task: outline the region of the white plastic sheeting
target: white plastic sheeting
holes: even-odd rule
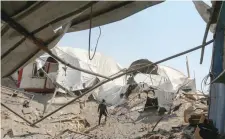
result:
[[[67,47],[56,47],[52,49],[53,53],[62,59],[66,61],[72,65],[78,67],[94,72],[98,73],[102,75],[109,76],[119,72],[121,70],[122,70],[121,66],[117,63],[111,58],[103,55],[99,53],[96,53],[94,58],[93,60],[89,60],[88,55],[88,51],[77,48]],[[60,84],[67,89],[72,91],[84,89],[84,85],[85,83],[85,88],[90,86],[92,85],[92,81],[94,82],[96,78],[95,76],[75,70],[68,67],[64,67],[66,66],[60,63],[58,65],[59,69],[57,73],[49,73],[51,76],[53,80]],[[112,105],[118,102],[119,100],[120,92],[126,90],[126,86],[124,86],[126,83],[126,78],[127,77],[123,76],[103,85],[94,91],[92,92],[95,98],[100,101],[104,98],[105,99],[107,103]],[[39,66],[39,68],[42,67],[49,56],[45,54],[38,59],[36,60]],[[65,93],[65,91],[61,89],[57,91],[64,93]],[[98,77],[100,81],[104,79]],[[56,76],[55,78],[52,76]]]
[[[158,99],[159,108],[160,107],[165,107],[168,111],[173,104],[173,101],[176,96],[178,92],[178,89],[182,87],[188,87],[193,90],[191,91],[196,91],[195,83],[195,79],[191,79],[186,76],[181,72],[177,70],[167,66],[164,66],[158,65],[158,73],[159,75],[144,74],[140,73],[135,76],[134,80],[138,83],[145,84],[144,88],[140,88],[143,90],[149,88],[145,85],[148,85],[157,88],[157,89],[155,92],[156,96]]]
[[[111,87],[108,86],[108,88],[101,87],[99,88],[99,92],[96,92],[95,95],[94,94],[96,100],[100,102],[103,100],[101,99],[105,99],[107,104],[109,105],[113,105],[116,106],[121,104],[126,101],[125,100],[124,98],[120,98],[120,94],[123,93],[125,93],[128,87],[128,85],[120,86],[122,85],[110,85]]]
[[[158,98],[159,106],[167,109],[168,110],[173,103],[173,100],[176,96],[177,90],[182,86],[189,86],[195,92],[195,80],[189,79],[184,74],[179,71],[169,67],[158,65],[158,75],[148,74],[144,74],[140,73],[135,76],[134,79],[137,83],[144,83],[147,90],[148,86],[151,86],[157,88],[156,93],[156,97]],[[78,67],[101,74],[107,76],[115,74],[122,70],[121,66],[117,63],[111,58],[103,55],[99,53],[96,54],[93,60],[88,60],[88,51],[77,48],[65,47],[56,47],[52,50],[54,54],[68,62],[72,65]],[[59,63],[59,69],[57,73],[50,73],[52,79],[67,89],[73,91],[83,89],[92,85],[96,78],[95,76],[75,70],[74,70]],[[124,102],[124,99],[120,99],[120,94],[126,92],[128,85],[126,85],[126,75],[105,84],[101,86],[92,92],[94,97],[98,102],[105,98],[107,105],[118,105]],[[47,59],[48,55],[41,56],[41,60],[37,60],[40,67],[44,64]],[[57,91],[65,93],[65,91],[60,89]],[[100,81],[104,79],[99,78]],[[140,88],[143,90],[145,88]]]

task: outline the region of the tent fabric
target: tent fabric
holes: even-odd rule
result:
[[[167,66],[159,65],[158,66],[158,71],[157,69],[158,75],[150,74],[146,74],[140,73],[135,76],[135,80],[137,83],[142,82],[146,83],[152,86],[156,86],[154,87],[161,86],[159,85],[168,82],[172,85],[171,86],[168,90],[177,90],[178,87],[180,83],[180,81],[187,78],[183,73],[177,70]]]
[[[138,86],[142,89],[140,90],[146,90],[150,87],[156,88],[155,92],[156,96],[158,99],[158,103],[159,107],[164,107],[168,111],[173,104],[173,101],[177,95],[178,91],[181,87],[187,87],[192,89],[192,91],[196,91],[195,80],[193,79],[191,79],[186,76],[181,72],[168,66],[158,65],[158,75],[146,74],[141,73],[137,74],[134,78],[135,81],[140,84],[144,84],[144,86],[140,85]]]
[[[159,106],[167,109],[168,110],[172,104],[173,100],[177,94],[177,91],[180,87],[189,85],[192,90],[195,90],[195,84],[194,80],[188,78],[181,72],[177,70],[167,66],[158,65],[158,70],[157,68],[158,75],[152,74],[147,74],[139,73],[134,77],[134,81],[139,84],[140,91],[146,90],[150,87],[157,88],[156,93],[156,97],[158,98]],[[68,62],[72,65],[91,71],[99,73],[103,75],[108,76],[118,73],[122,70],[122,67],[111,58],[97,52],[93,60],[88,60],[88,51],[77,48],[67,47],[56,47],[51,50],[54,54]],[[49,73],[51,76],[51,78],[64,87],[69,90],[72,91],[82,90],[95,84],[97,77],[100,81],[104,79],[75,70],[74,70],[59,63],[58,66],[59,67],[57,73]],[[127,91],[128,87],[126,79],[126,76],[122,76],[99,87],[92,92],[94,98],[98,101],[105,99],[108,105],[117,106],[127,101],[119,96]],[[41,68],[49,56],[47,54],[42,56],[37,61]],[[65,91],[59,88],[59,92],[65,93]],[[144,82],[144,88],[141,86]],[[53,77],[55,74],[55,78]]]
[[[72,1],[36,1],[32,2],[26,1],[9,1],[3,1],[1,7],[3,12],[4,12],[25,28],[28,32],[33,33],[35,37],[44,42],[49,49],[53,48],[59,41],[63,37],[65,33],[79,31],[84,30],[89,28],[90,8],[93,5],[92,20],[92,27],[95,27],[104,25],[118,21],[130,16],[140,11],[163,2],[164,1],[145,1],[141,2],[137,1]],[[5,22],[1,20],[2,25],[1,36],[2,34],[1,50],[2,68],[1,73],[1,77],[6,77],[12,74],[17,70],[25,66],[32,61],[41,56],[44,52],[38,48],[36,44],[26,38],[14,29],[13,29]]]
[[[78,67],[107,76],[109,76],[118,72],[123,69],[122,68],[119,64],[118,64],[111,58],[97,52],[96,52],[95,56],[93,60],[89,60],[88,57],[88,51],[77,48],[67,47],[56,47],[52,49],[52,52],[59,57],[63,59],[72,65]],[[58,67],[59,67],[57,73],[49,73],[51,76],[51,74],[56,75],[56,77],[52,79],[54,80],[61,85],[67,89],[71,91],[81,90],[91,86],[95,84],[92,83],[96,82],[97,77],[100,81],[104,79],[103,78],[92,76],[94,75],[87,74],[70,68],[60,63],[59,62]],[[126,81],[125,76],[123,76],[119,78],[112,81],[101,86],[97,92],[105,92],[111,89],[115,86],[121,86],[125,85]],[[49,55],[45,54],[35,61],[39,64],[39,68],[43,66]],[[65,91],[61,89],[58,89],[59,92],[65,93]],[[95,96],[99,95],[99,93],[94,93],[96,94],[92,94]]]

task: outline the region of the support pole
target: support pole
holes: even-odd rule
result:
[[[215,8],[216,2],[214,2],[214,4],[212,6],[212,13],[210,14],[209,21],[207,23],[204,35],[203,39],[202,44],[203,45],[206,43],[207,38],[210,26],[212,22],[212,18],[215,12]],[[205,47],[203,46],[201,52],[200,63],[201,65],[203,61]]]
[[[211,24],[212,23],[208,22],[206,27],[204,36],[202,44],[204,44],[206,41],[208,34],[209,29]],[[200,60],[200,64],[204,63],[203,62],[204,54],[205,47],[202,47],[201,55]]]
[[[76,98],[75,98],[66,104],[65,104],[62,106],[58,108],[52,112],[48,114],[42,118],[33,123],[32,126],[33,126],[40,122],[46,118],[50,116],[61,109],[72,103],[78,99],[82,97],[95,89],[100,86],[110,81],[118,78],[124,75],[135,72],[135,71],[148,67],[154,66],[161,63],[177,57],[181,56],[190,52],[194,51],[203,47],[203,45],[201,45],[196,47],[185,51],[169,57],[165,58],[154,63],[145,65],[146,66],[138,67],[140,68],[130,70],[115,76],[111,78],[111,80],[107,79],[109,80],[104,80],[101,82],[100,82],[93,87],[88,90],[84,93]],[[205,46],[213,42],[213,40],[210,41],[204,44],[204,46]]]
[[[57,92],[57,88],[56,88],[52,97],[49,105],[47,106],[46,111],[46,113],[52,104],[53,102],[53,98],[54,100]],[[45,112],[44,110],[43,115]]]
[[[56,86],[64,90],[69,94],[74,97],[75,95],[67,89],[58,83],[53,81],[43,69],[44,68],[40,68],[44,73],[45,74],[47,78],[49,78],[50,81]]]
[[[186,58],[186,64],[188,77],[189,79],[190,77],[189,64],[189,63],[187,55]]]
[[[101,77],[106,79],[110,79],[110,78],[103,75],[101,75],[97,73],[91,72],[87,70],[77,67],[74,66],[68,63],[52,53],[51,50],[49,50],[46,44],[42,40],[38,39],[32,34],[30,33],[23,27],[18,23],[11,18],[3,11],[1,11],[2,13],[2,20],[7,23],[9,23],[7,24],[18,32],[25,36],[28,39],[34,43],[38,47],[47,53],[55,59],[61,63],[73,69],[96,76]]]
[[[6,104],[1,103],[1,105],[7,109],[14,114],[19,117],[30,125],[32,125],[32,123],[27,120],[17,113],[5,105]]]

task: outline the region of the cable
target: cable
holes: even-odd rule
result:
[[[88,50],[89,60],[92,60],[94,57],[96,53],[97,48],[99,40],[101,36],[101,28],[99,25],[99,34],[96,44],[94,51],[94,53],[91,57],[90,50],[91,52],[90,48],[91,50],[91,37],[92,23],[92,5],[91,7],[90,18],[90,22],[89,37],[89,45]]]
[[[211,72],[209,72],[203,79],[201,82],[201,91],[205,96],[206,94],[204,92],[203,83],[205,87],[206,86],[207,86],[211,84],[211,82],[207,83],[207,82],[209,78],[209,77],[213,77],[214,78],[215,77],[213,73]]]

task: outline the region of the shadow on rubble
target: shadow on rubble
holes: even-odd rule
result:
[[[157,111],[158,110],[154,110],[155,109],[151,110],[148,110],[140,113],[140,114],[136,120],[133,122],[137,123],[135,122],[141,122],[147,124],[149,124],[154,123],[160,119],[163,115],[159,115]],[[177,117],[177,115],[175,114],[173,114],[169,116],[165,116],[162,121],[167,121],[171,118]]]
[[[40,135],[51,136],[49,134],[45,134],[35,133],[26,133],[28,134],[19,135],[11,136],[15,138],[16,137],[22,138],[31,137],[35,135]]]

